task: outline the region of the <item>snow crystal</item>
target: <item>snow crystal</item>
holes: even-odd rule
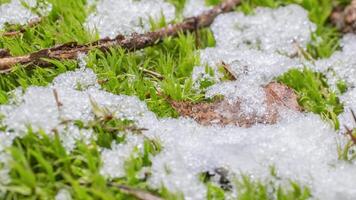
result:
[[[271,52],[277,52],[285,54],[293,53],[295,50],[294,43],[298,43],[301,47],[305,47],[311,36],[311,32],[315,31],[316,27],[314,24],[309,21],[307,11],[297,5],[290,5],[276,9],[264,8],[258,8],[254,15],[246,15],[234,12],[221,15],[216,19],[212,26],[213,31],[217,42],[217,46],[230,47],[242,49],[256,49]]]
[[[175,18],[175,7],[172,5],[162,0],[143,0],[139,1],[131,0],[100,0],[97,5],[97,11],[89,16],[87,20],[86,25],[90,30],[98,30],[101,37],[114,37],[119,34],[128,35],[132,33],[142,33],[150,30],[150,18],[156,21],[163,17],[169,22]]]
[[[7,3],[0,6],[0,29],[2,29],[4,24],[7,22],[11,24],[24,24],[31,20],[35,18],[38,17],[29,10],[23,6],[20,0],[13,0],[9,3]],[[33,5],[37,2],[34,0],[29,0],[26,2],[30,5]]]
[[[217,42],[215,47],[201,50],[200,55],[202,64],[211,66],[215,72],[215,77],[210,79],[217,80],[222,76],[218,69],[222,63],[227,64],[238,80],[229,82],[224,82],[216,81],[216,84],[207,89],[206,93],[206,97],[212,97],[216,95],[222,95],[231,102],[235,102],[239,99],[242,103],[241,108],[244,113],[254,113],[261,116],[267,109],[265,94],[263,87],[277,77],[292,68],[299,68],[303,67],[303,63],[301,59],[297,58],[291,58],[297,50],[296,44],[302,48],[306,47],[307,42],[309,42],[311,33],[315,30],[315,25],[309,21],[306,10],[296,5],[291,5],[273,10],[269,8],[258,8],[254,15],[245,15],[242,13],[229,13],[221,15],[216,19],[212,25],[212,30]],[[194,70],[192,79],[199,83],[198,77],[204,77],[202,70]]]
[[[241,51],[209,48],[201,52],[201,60],[206,61],[214,66],[212,63],[220,63],[223,61],[228,64],[229,67],[236,76],[238,80],[229,82],[221,82],[214,85],[207,89],[206,96],[208,97],[212,97],[219,94],[225,96],[225,98],[232,102],[239,100],[242,102],[241,109],[246,113],[255,113],[262,115],[266,109],[265,93],[263,89],[263,86],[268,84],[276,77],[292,68],[302,67],[299,61],[277,54],[266,53],[256,50],[249,50]]]
[[[61,189],[57,194],[55,197],[55,200],[72,200],[72,198],[70,192],[66,189]]]
[[[76,140],[81,139],[87,142],[92,136],[91,130],[81,130],[72,124],[76,120],[87,122],[93,119],[94,115],[92,111],[91,98],[94,102],[98,102],[99,106],[103,106],[109,108],[118,117],[132,118],[133,112],[139,115],[144,105],[139,108],[135,102],[139,101],[133,97],[126,98],[123,96],[116,96],[106,92],[102,91],[97,83],[96,77],[92,70],[86,69],[80,69],[73,72],[68,72],[61,75],[54,79],[53,83],[47,87],[29,87],[25,93],[16,97],[18,103],[8,105],[0,106],[0,109],[5,118],[2,122],[7,125],[7,128],[13,132],[25,134],[29,124],[35,131],[41,129],[47,133],[51,133],[55,130],[61,133],[61,138],[65,146],[70,151],[74,146]],[[134,110],[126,106],[131,104],[135,105]]]
[[[329,124],[321,120],[319,116],[312,114],[295,113],[290,111],[285,111],[280,122],[275,125],[257,125],[249,129],[232,126],[224,127],[213,126],[204,127],[189,119],[158,119],[147,111],[136,119],[138,126],[147,128],[143,135],[157,139],[163,144],[163,151],[152,159],[153,164],[149,181],[151,187],[159,188],[163,185],[172,192],[183,192],[186,199],[205,199],[206,191],[205,185],[199,181],[199,173],[223,167],[235,174],[248,173],[260,178],[269,176],[269,167],[274,165],[278,172],[279,176],[287,180],[292,179],[311,187],[314,196],[321,199],[351,199],[356,197],[356,193],[353,189],[356,169],[354,165],[337,161],[338,157],[336,146],[338,136]],[[102,173],[111,178],[124,176],[123,164],[134,147],[140,146],[140,141],[134,137],[132,142],[114,145],[112,150],[105,150],[102,154],[104,164]]]
[[[104,149],[101,154],[101,157],[104,164],[103,165],[101,170],[101,174],[110,178],[121,178],[125,176],[124,164],[126,160],[130,158],[130,156],[136,156],[132,154],[135,148],[139,149],[137,153],[142,152],[143,148],[142,144],[143,144],[143,136],[128,135],[125,139],[124,143],[117,144],[113,144],[111,150],[107,149]]]
[[[206,4],[205,0],[188,0],[185,5],[183,13],[184,18],[185,17],[191,17],[196,16],[212,8],[211,6],[206,6]]]
[[[146,137],[159,140],[164,147],[162,152],[152,159],[153,163],[151,170],[152,175],[149,179],[150,186],[159,188],[163,185],[173,192],[183,192],[187,199],[205,199],[206,191],[204,184],[199,181],[199,173],[223,167],[236,174],[243,173],[250,173],[257,177],[265,177],[269,175],[268,166],[275,166],[280,176],[287,179],[289,178],[311,187],[314,195],[321,199],[356,198],[354,189],[356,169],[354,165],[337,162],[336,140],[337,136],[333,128],[314,114],[292,113],[288,111],[283,115],[279,123],[275,125],[257,125],[249,129],[232,126],[224,127],[203,127],[192,120],[184,119],[158,119],[152,112],[148,111],[147,106],[136,98],[123,95],[115,95],[102,91],[97,85],[91,70],[80,69],[74,72],[68,72],[56,78],[49,87],[31,87],[22,95],[20,104],[1,106],[5,117],[4,123],[16,132],[23,131],[25,125],[30,124],[34,127],[40,127],[47,131],[57,128],[61,134],[66,129],[60,127],[61,117],[70,120],[78,119],[85,121],[92,119],[92,109],[90,103],[90,97],[99,105],[105,107],[117,117],[122,117],[134,120],[139,127],[143,127],[149,129],[143,133]],[[124,144],[113,144],[112,149],[103,149],[102,154],[103,166],[100,173],[110,178],[125,176],[123,162],[128,159],[134,149],[142,150],[143,140],[141,136],[129,136]],[[80,83],[90,86],[83,90],[77,90],[74,83],[61,83],[60,79]],[[57,90],[59,99],[62,105],[59,112],[53,96],[53,87]],[[76,134],[74,129],[67,132]]]
[[[256,177],[264,177],[269,175],[268,167],[274,165],[278,170],[279,176],[299,181],[311,187],[313,194],[321,199],[338,199],[338,193],[342,193],[348,197],[352,198],[356,197],[353,187],[355,180],[349,177],[356,172],[356,168],[341,164],[336,164],[337,156],[335,139],[336,135],[332,128],[317,116],[310,114],[288,113],[279,124],[270,126],[266,125],[258,125],[249,129],[234,127],[202,127],[191,121],[167,119],[160,121],[160,126],[148,127],[149,131],[146,135],[153,135],[162,141],[164,148],[162,153],[153,158],[152,176],[150,183],[159,187],[162,183],[171,191],[183,191],[187,199],[204,199],[205,189],[203,184],[199,182],[198,174],[205,171],[210,171],[222,167],[226,168],[230,171],[239,174],[240,172],[252,174]],[[347,173],[343,171],[347,168]]]
[[[0,5],[0,29],[2,29],[5,23],[15,24],[19,24],[23,25],[34,19],[38,17],[37,15],[33,13],[28,9],[23,6],[22,2],[26,3],[29,7],[35,7],[36,5],[36,0],[13,0],[9,3],[6,3],[2,5]],[[47,13],[51,10],[51,7],[49,4],[47,7],[40,11],[44,14]]]

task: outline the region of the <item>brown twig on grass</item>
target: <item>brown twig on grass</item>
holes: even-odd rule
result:
[[[118,185],[114,184],[114,186],[118,187],[121,191],[134,197],[140,200],[163,200],[163,199],[148,192],[143,190],[133,188],[128,186],[122,185]]]
[[[49,65],[46,59],[64,60],[67,59],[76,59],[79,53],[87,53],[94,49],[98,49],[102,51],[106,51],[112,47],[120,47],[125,49],[128,51],[133,51],[145,48],[146,47],[151,46],[161,41],[165,38],[170,36],[174,37],[183,32],[193,32],[198,29],[210,26],[216,17],[220,14],[232,11],[240,2],[242,0],[225,0],[223,3],[197,16],[185,19],[180,23],[168,25],[168,26],[159,30],[142,34],[132,34],[131,36],[127,37],[120,35],[113,39],[106,38],[95,42],[83,45],[80,45],[75,42],[73,42],[50,48],[44,49],[37,52],[21,56],[0,58],[0,72],[6,72],[11,71],[12,67],[18,64],[27,65],[33,65],[45,67]]]
[[[221,64],[223,68],[227,74],[227,75],[229,79],[230,80],[234,81],[237,80],[237,75],[232,71],[231,66],[222,61]]]
[[[19,35],[25,32],[27,28],[31,28],[36,26],[40,23],[42,19],[40,18],[37,18],[30,20],[27,25],[21,26],[19,30],[12,30],[2,33],[1,36],[6,37],[14,37]]]
[[[297,101],[297,96],[294,91],[285,85],[278,83],[272,82],[264,87],[266,98],[267,111],[262,115],[258,115],[254,113],[244,113],[241,107],[241,100],[237,100],[236,102],[229,102],[228,100],[220,99],[213,102],[192,103],[185,101],[176,101],[169,99],[167,99],[173,108],[183,117],[188,117],[193,119],[202,125],[234,125],[242,127],[250,127],[255,124],[259,123],[268,124],[273,124],[277,123],[279,112],[278,107],[284,107],[296,111],[302,111]]]
[[[346,132],[346,133],[350,138],[350,140],[354,143],[352,144],[356,145],[356,136],[354,132],[355,132],[355,129],[347,127],[348,126],[345,126]],[[351,112],[353,118],[356,124],[356,115],[352,109]]]

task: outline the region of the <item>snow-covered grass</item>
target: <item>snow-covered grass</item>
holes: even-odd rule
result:
[[[210,29],[201,30],[198,34],[183,34],[176,38],[167,38],[162,43],[138,52],[127,53],[120,49],[111,49],[106,53],[95,51],[77,61],[53,61],[53,68],[21,69],[20,65],[11,73],[0,77],[1,126],[0,139],[0,198],[9,199],[29,198],[34,199],[129,199],[134,198],[120,190],[120,185],[141,189],[166,199],[287,199],[354,199],[356,195],[354,190],[356,169],[354,159],[355,145],[350,141],[343,126],[356,127],[349,109],[355,109],[355,52],[356,40],[354,35],[345,35],[339,46],[340,33],[328,24],[327,19],[331,11],[332,1],[299,0],[248,0],[236,9],[240,12],[220,15]],[[9,49],[12,54],[20,55],[46,47],[71,41],[88,42],[99,38],[99,33],[89,31],[84,23],[96,16],[109,16],[106,26],[96,26],[100,35],[115,35],[132,20],[127,30],[137,30],[137,19],[144,16],[128,13],[124,15],[113,12],[123,5],[152,12],[151,20],[143,20],[145,29],[159,27],[170,21],[180,21],[183,16],[192,16],[194,11],[206,9],[220,1],[197,1],[169,0],[157,6],[157,1],[132,2],[128,1],[89,1],[47,0],[52,9],[36,27],[25,27],[25,32],[15,37],[0,37],[0,47]],[[298,94],[300,104],[305,111],[301,113],[281,109],[277,125],[257,124],[250,128],[210,126],[206,127],[198,124],[191,119],[175,118],[179,115],[171,106],[168,99],[193,102],[202,102],[221,94],[232,102],[243,98],[243,112],[259,113],[265,110],[265,99],[260,88],[272,81],[280,81],[294,89]],[[175,7],[176,13],[169,12],[168,20],[157,18],[157,12],[162,6]],[[221,61],[230,66],[238,80],[234,81],[224,78]],[[298,3],[301,7],[295,5],[279,8],[290,3]],[[257,6],[271,7],[255,10]],[[120,29],[109,30],[110,25]],[[6,25],[5,29],[13,29],[13,26]]]

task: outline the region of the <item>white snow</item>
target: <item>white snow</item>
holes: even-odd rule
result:
[[[125,139],[125,143],[116,144],[112,144],[112,149],[104,149],[101,154],[101,158],[103,161],[103,165],[101,170],[101,174],[109,178],[121,178],[125,176],[124,164],[126,160],[130,158],[130,156],[136,156],[136,154],[133,154],[136,148],[138,152],[142,152],[143,148],[143,141],[144,141],[142,136],[134,135],[128,135]]]
[[[208,10],[212,8],[212,6],[206,6],[205,0],[187,0],[183,12],[183,16],[186,17],[191,17],[196,16],[202,13],[203,12]]]
[[[213,67],[216,75],[215,80],[222,76],[218,73],[218,68],[222,62],[227,64],[238,78],[238,81],[226,82],[219,82],[207,89],[206,96],[211,97],[220,94],[225,96],[225,98],[232,102],[239,100],[242,102],[242,110],[246,113],[255,113],[259,115],[265,114],[266,106],[266,101],[263,86],[269,83],[276,77],[293,68],[303,67],[303,61],[297,58],[293,59],[288,56],[293,54],[297,51],[296,44],[305,49],[307,42],[310,41],[310,35],[315,29],[315,25],[309,21],[307,12],[296,4],[276,9],[264,8],[257,8],[255,15],[245,15],[242,13],[229,13],[218,16],[212,25],[212,30],[216,40],[216,47],[201,50],[200,55],[202,64]],[[199,81],[198,77],[206,76],[201,71],[195,70],[193,76],[193,80]]]
[[[0,29],[2,29],[4,24],[7,22],[11,24],[25,24],[32,19],[36,18],[37,16],[27,9],[22,5],[20,0],[13,0],[9,3],[7,3],[0,6]],[[27,2],[28,4],[33,6],[37,2],[34,0],[28,0]]]
[[[13,0],[9,3],[7,3],[0,5],[0,28],[1,30],[6,22],[12,24],[19,24],[23,25],[34,19],[38,18],[38,16],[37,15],[33,13],[28,9],[23,6],[22,2],[26,3],[29,7],[35,7],[36,5],[36,0]],[[51,6],[49,4],[48,7],[44,8],[41,12],[43,12],[43,14],[47,13],[51,10]]]
[[[72,199],[71,195],[67,189],[61,189],[57,194],[55,197],[55,200],[72,200]]]
[[[217,47],[230,47],[240,49],[255,49],[275,53],[289,54],[295,51],[293,43],[297,42],[300,46],[305,47],[310,38],[311,32],[315,31],[316,27],[314,24],[309,21],[307,11],[297,5],[291,5],[277,9],[263,8],[257,8],[254,15],[245,15],[241,13],[234,12],[221,15],[216,19],[212,26],[213,31],[217,42]]]
[[[133,33],[142,33],[150,30],[150,26],[149,19],[151,18],[156,21],[162,18],[160,17],[165,17],[166,21],[169,22],[175,18],[175,7],[172,5],[162,0],[142,0],[138,1],[134,0],[100,0],[97,4],[97,11],[89,16],[86,22],[86,26],[91,30],[97,29],[101,37],[109,37],[113,38],[119,34],[125,35],[129,35]]]
[[[19,104],[0,106],[6,117],[4,123],[17,132],[25,131],[25,124],[30,124],[35,128],[42,128],[48,131],[56,127],[61,134],[65,129],[60,126],[61,119],[79,119],[85,121],[92,119],[90,100],[90,95],[100,106],[104,106],[118,117],[128,118],[136,121],[137,125],[149,129],[143,133],[150,138],[159,139],[164,147],[162,152],[153,158],[152,175],[149,181],[152,187],[160,187],[162,183],[171,191],[182,191],[187,199],[204,199],[206,190],[203,184],[199,182],[198,174],[205,171],[220,167],[224,167],[237,174],[241,172],[250,173],[257,177],[265,177],[269,175],[268,167],[273,164],[278,170],[280,177],[291,178],[311,187],[314,195],[322,199],[355,198],[356,196],[354,188],[356,169],[353,165],[337,161],[336,141],[337,135],[329,125],[314,114],[292,113],[287,110],[285,115],[281,116],[281,121],[275,125],[257,125],[249,129],[232,126],[226,127],[204,127],[191,120],[185,119],[159,119],[147,109],[146,105],[135,97],[120,95],[115,95],[102,91],[96,84],[96,80],[92,71],[88,69],[80,69],[74,72],[68,72],[56,78],[49,87],[30,87],[20,98]],[[126,143],[114,145],[112,150],[103,150],[102,157],[104,164],[101,173],[110,178],[120,177],[124,175],[123,164],[132,149],[142,147],[142,138],[133,136],[126,141]],[[60,113],[57,109],[56,103],[53,97],[53,88],[57,90],[59,99],[63,105]],[[77,91],[75,85],[77,81],[88,87],[82,91]],[[67,126],[74,128],[71,124]]]

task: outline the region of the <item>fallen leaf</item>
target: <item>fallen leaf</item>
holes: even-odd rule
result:
[[[264,87],[266,95],[267,110],[265,114],[261,116],[257,116],[256,114],[246,114],[241,111],[241,102],[238,101],[231,103],[226,100],[219,100],[209,103],[205,102],[201,103],[194,103],[183,101],[170,101],[173,108],[182,116],[191,118],[203,125],[212,125],[216,124],[221,125],[236,125],[242,127],[250,127],[256,123],[275,124],[278,118],[278,107],[285,107],[292,110],[301,111],[299,104],[298,106],[297,96],[292,89],[282,84],[273,82]]]

